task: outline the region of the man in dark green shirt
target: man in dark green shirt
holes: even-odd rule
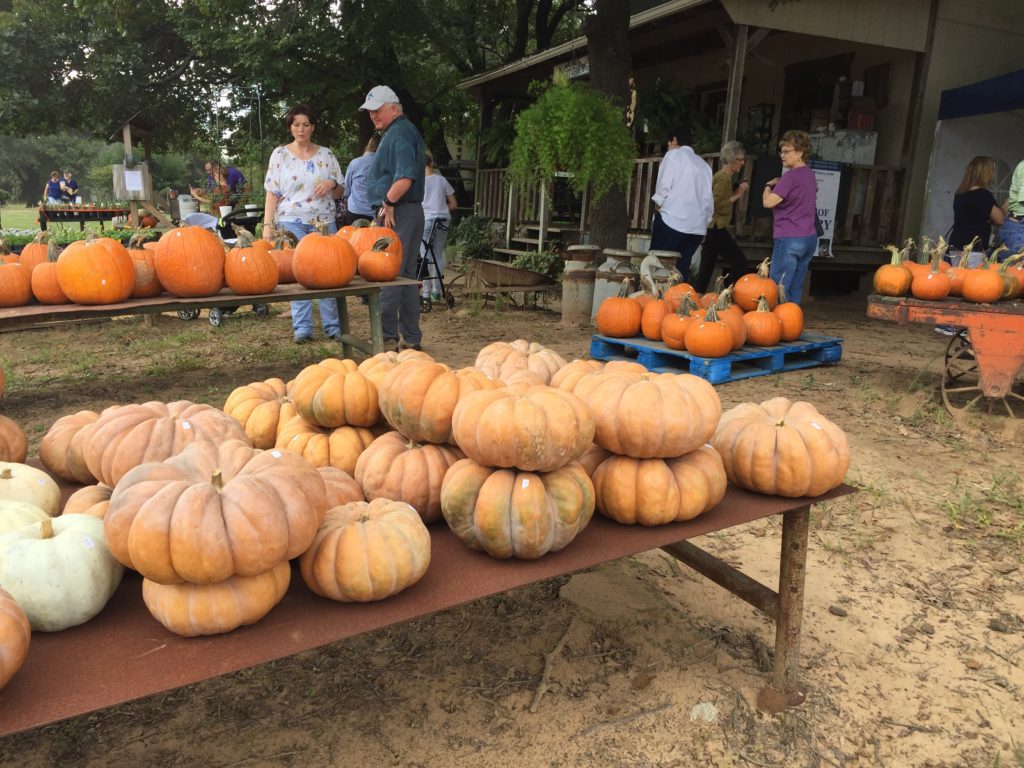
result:
[[[395,230],[401,242],[403,255],[400,276],[415,279],[417,275],[417,265],[424,228],[424,217],[422,208],[425,168],[423,139],[414,125],[405,117],[398,97],[391,88],[382,85],[372,88],[360,109],[368,111],[374,127],[385,132],[367,174],[367,197],[382,224]],[[419,322],[420,308],[418,286],[411,285],[381,289],[381,311],[384,340],[387,349],[404,348],[420,349],[422,338]]]

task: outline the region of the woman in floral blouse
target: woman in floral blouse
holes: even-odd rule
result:
[[[284,121],[293,138],[292,143],[276,148],[271,156],[264,184],[266,192],[263,237],[269,240],[273,239],[275,228],[287,230],[298,240],[316,229],[318,223],[325,222],[328,233],[335,234],[334,199],[342,197],[343,189],[340,167],[332,151],[311,141],[316,124],[315,115],[309,106],[300,103],[287,111]],[[295,343],[312,342],[312,301],[296,301],[291,303],[291,316]],[[324,334],[331,339],[340,338],[337,302],[333,299],[318,300]]]

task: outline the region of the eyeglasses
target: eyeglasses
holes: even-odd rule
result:
[[[781,155],[785,155],[791,153],[795,151],[793,148],[780,148],[779,153]]]

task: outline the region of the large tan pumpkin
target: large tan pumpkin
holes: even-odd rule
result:
[[[40,507],[50,516],[57,516],[60,512],[60,490],[58,485],[45,471],[17,462],[0,462],[0,499],[28,502]]]
[[[355,502],[330,509],[313,543],[300,559],[301,573],[308,587],[318,595],[342,602],[365,602],[385,599],[411,586],[420,580],[429,566],[431,555],[431,540],[429,532],[415,509],[406,503],[381,498],[366,502]]]
[[[31,627],[25,612],[8,592],[0,587],[0,689],[6,686],[23,664],[27,656],[31,638]]]
[[[324,483],[316,469],[296,455],[278,450],[260,451],[237,439],[218,444],[195,442],[168,460],[140,465],[128,472],[116,486],[103,524],[108,545],[119,561],[157,583],[170,584],[182,582],[212,584],[236,575],[255,576],[307,549],[327,508]]]
[[[7,499],[0,499],[0,534],[20,529],[32,524],[37,524],[51,516],[36,504],[30,502]]]
[[[292,410],[286,406],[290,403],[287,384],[281,379],[276,377],[239,387],[231,392],[223,407],[223,411],[240,423],[255,448],[267,449],[275,446],[277,435],[282,425],[282,415],[292,414]]]
[[[593,441],[595,426],[590,410],[580,399],[570,393],[544,385],[516,390],[506,389],[473,391],[460,399],[453,412],[452,429],[455,441],[468,457],[485,466],[521,469],[527,471],[550,472],[578,459]]]
[[[380,416],[377,388],[371,380],[358,371],[357,363],[349,359],[329,358],[303,369],[294,380],[291,396],[300,415],[308,422],[326,427],[354,426],[359,427],[369,427],[376,423]]]
[[[24,462],[28,453],[28,443],[26,435],[19,425],[7,416],[0,415],[0,461],[19,462]]]
[[[310,424],[297,414],[282,426],[279,432],[276,447],[299,455],[314,467],[332,466],[354,475],[357,460],[362,453],[373,441],[375,436],[369,429],[349,426],[331,428]]]
[[[542,376],[546,385],[554,374],[566,364],[565,360],[555,352],[538,343],[519,339],[512,342],[498,341],[485,346],[478,354],[474,365],[492,377],[502,379],[519,370],[530,370]]]
[[[446,521],[455,535],[470,548],[484,551],[496,558],[536,559],[549,552],[558,551],[568,545],[591,520],[595,503],[593,483],[578,461],[549,473],[532,473],[485,467],[470,459],[463,459],[452,466],[445,477],[441,493],[442,510]]]
[[[84,486],[71,494],[65,503],[62,514],[84,514],[103,519],[108,509],[113,489],[103,484]]]
[[[385,376],[398,364],[412,360],[434,362],[434,358],[427,353],[411,349],[407,349],[398,352],[390,351],[379,353],[361,362],[358,367],[359,372],[366,376],[375,386],[379,388]]]
[[[500,380],[491,378],[473,367],[454,371],[444,364],[415,360],[400,364],[386,375],[379,389],[380,410],[388,422],[406,437],[415,441],[439,444],[452,443],[452,415],[459,398],[473,391],[502,387]]]
[[[327,505],[328,509],[355,501],[362,501],[366,499],[361,488],[354,478],[345,471],[335,467],[326,466],[317,468],[325,484]]]
[[[573,392],[587,404],[594,416],[596,428],[594,442],[613,453],[640,458],[673,458],[689,452],[706,443],[714,432],[721,414],[721,401],[713,386],[705,380],[689,374],[636,374],[604,372],[583,377]]]
[[[87,409],[58,418],[41,440],[38,451],[40,460],[49,472],[67,481],[83,484],[95,483],[96,479],[89,470],[84,457],[84,448],[88,441],[89,429],[101,416],[97,413]]]
[[[250,442],[244,430],[237,421],[222,411],[212,406],[184,401],[170,403],[152,402],[111,407],[105,410],[90,428],[87,444],[83,449],[87,468],[97,480],[113,488],[127,471],[144,463],[161,461],[180,452],[185,446],[197,441],[217,443],[234,439]]]
[[[727,483],[725,471],[719,454],[710,446],[703,446],[692,452],[678,458],[666,459],[655,458],[641,459],[612,455],[597,466],[592,475],[595,488],[597,511],[622,524],[658,525],[691,519],[711,509],[723,498]]]
[[[383,498],[407,503],[414,508],[427,523],[441,519],[440,492],[444,476],[451,465],[465,456],[457,447],[446,445],[420,444],[406,438],[395,430],[377,438],[360,456],[356,465],[354,477],[368,500]]]
[[[742,403],[724,413],[712,443],[721,455],[729,481],[742,488],[764,494],[788,497],[817,496],[841,484],[850,463],[850,454],[846,435],[840,428],[826,418],[810,403],[777,397],[758,404]]]
[[[551,376],[550,386],[566,391],[572,392],[579,381],[583,376],[601,371],[603,367],[602,361],[587,359],[577,359],[568,363]]]
[[[237,575],[213,584],[182,584],[164,585],[147,579],[143,580],[143,599],[151,614],[167,629],[181,636],[192,637],[226,633],[238,627],[253,624],[261,619],[282,599],[288,588],[292,576],[289,561],[282,561],[265,572],[250,576]]]

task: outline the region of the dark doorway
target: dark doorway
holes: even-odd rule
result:
[[[812,113],[816,111],[824,111],[826,118],[832,104],[834,88],[840,77],[844,76],[849,80],[853,54],[849,53],[841,55],[792,64],[786,67],[783,101],[781,110],[780,135],[787,130],[794,129],[808,131],[811,125]]]

